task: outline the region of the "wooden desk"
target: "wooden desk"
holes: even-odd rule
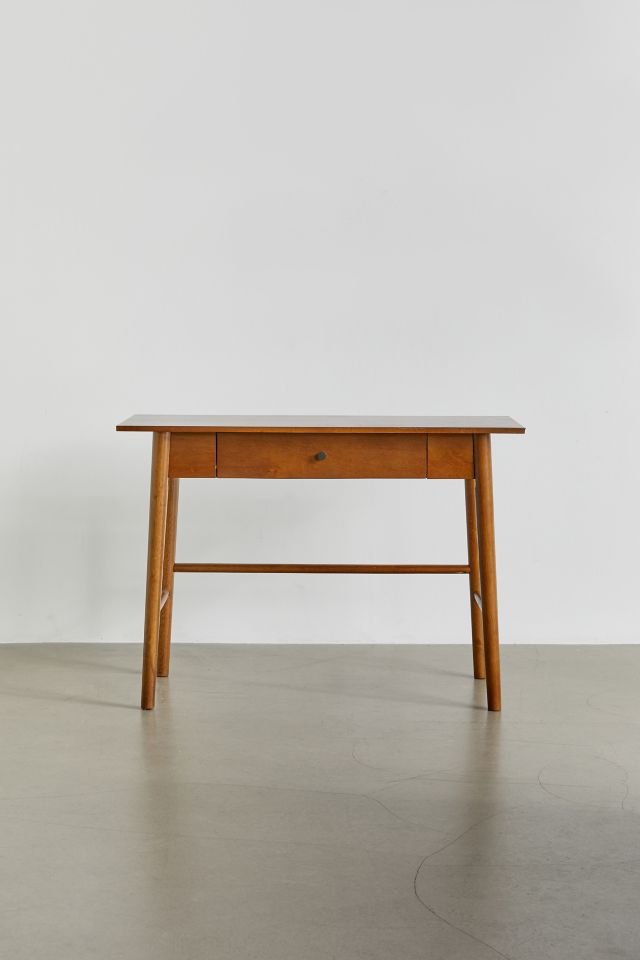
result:
[[[469,580],[474,678],[486,678],[488,710],[501,709],[499,646],[491,455],[491,434],[522,434],[525,429],[509,417],[385,417],[260,417],[158,416],[134,416],[117,426],[117,430],[153,433],[141,708],[154,709],[156,678],[168,676],[175,572],[273,573],[467,574]],[[392,565],[175,563],[179,479],[196,477],[285,479],[372,478],[464,479],[465,489],[468,555],[467,564]]]

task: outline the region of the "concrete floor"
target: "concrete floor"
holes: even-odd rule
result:
[[[503,651],[504,713],[485,712],[483,683],[470,680],[471,652],[466,647],[175,646],[171,681],[161,681],[156,712],[138,711],[140,649],[131,645],[0,646],[0,956],[17,960],[459,960],[607,960],[640,956],[640,647],[505,647]]]

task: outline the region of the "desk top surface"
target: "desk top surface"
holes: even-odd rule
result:
[[[398,416],[376,417],[346,416],[263,416],[149,415],[134,415],[116,426],[116,430],[122,431],[185,432],[316,433],[459,433],[463,434],[494,433],[522,434],[526,429],[510,417],[502,416],[484,417],[474,416],[404,417]]]

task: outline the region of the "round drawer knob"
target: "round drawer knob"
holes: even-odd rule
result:
[[[315,460],[320,461],[324,461],[327,457],[327,456],[326,452],[322,451],[321,451],[315,454]]]

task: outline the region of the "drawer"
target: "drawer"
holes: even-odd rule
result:
[[[217,433],[217,477],[326,479],[331,478],[426,478],[426,436],[421,434],[289,434]]]

